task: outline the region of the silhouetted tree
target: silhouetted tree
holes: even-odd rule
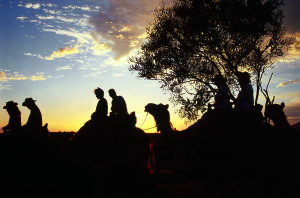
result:
[[[217,74],[223,75],[228,87],[231,88],[230,96],[234,101],[234,90],[241,85],[237,75],[239,71],[249,71],[255,79],[257,87],[256,103],[261,86],[261,80],[265,70],[272,65],[272,58],[283,55],[285,48],[294,42],[294,38],[283,37],[286,30],[283,26],[283,20],[284,16],[282,7],[285,3],[281,0],[174,0],[174,4],[169,7],[163,4],[159,9],[155,10],[154,21],[147,29],[148,38],[137,55],[130,58],[131,63],[129,70],[138,72],[138,77],[153,80],[159,80],[162,88],[170,91],[172,95],[171,99],[173,103],[182,105],[179,111],[181,116],[190,119],[196,119],[199,111],[204,112],[206,108],[206,104],[214,96],[216,89],[211,83],[211,79]]]

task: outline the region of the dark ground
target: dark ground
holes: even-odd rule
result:
[[[262,186],[256,178],[251,177],[252,173],[251,170],[242,170],[242,172],[246,172],[246,179],[237,178],[233,179],[230,185],[231,187],[226,190],[226,196],[223,196],[215,194],[211,195],[206,193],[206,183],[203,170],[196,154],[191,150],[180,149],[172,147],[165,142],[161,136],[161,134],[156,133],[154,134],[149,134],[153,142],[154,153],[155,157],[155,172],[152,176],[152,180],[153,186],[150,187],[149,194],[142,196],[146,198],[171,198],[216,197],[248,198],[271,197],[275,197],[272,195],[266,195]],[[51,133],[51,137],[60,143],[65,146],[74,133],[70,132],[64,132],[62,133]],[[278,176],[278,185],[276,191],[281,192],[280,188],[282,188],[280,179]],[[243,163],[249,163],[247,160]]]

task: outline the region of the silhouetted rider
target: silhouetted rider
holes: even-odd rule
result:
[[[31,98],[26,98],[24,102],[23,101],[22,106],[26,106],[30,111],[30,115],[29,116],[26,124],[22,126],[24,127],[24,128],[31,131],[32,130],[40,130],[42,127],[42,115],[40,110],[36,104],[36,100],[34,100]]]
[[[96,94],[97,99],[99,99],[98,104],[97,102],[96,110],[92,115],[91,117],[94,118],[96,117],[101,118],[106,118],[107,116],[108,110],[108,106],[107,101],[104,97],[104,91],[100,88],[98,86],[98,88],[94,90],[95,96]]]
[[[121,96],[117,96],[117,95],[114,89],[111,89],[108,91],[111,98],[112,98],[112,102],[111,111],[110,115],[113,115],[128,116],[127,107],[126,103],[123,97]]]
[[[253,92],[253,88],[251,84],[250,74],[247,72],[239,72],[239,78],[241,82],[242,87],[237,97],[237,100],[236,107],[242,109],[246,110],[251,111],[254,106],[254,99]]]
[[[9,120],[8,124],[2,128],[3,130],[3,132],[14,131],[19,131],[21,127],[21,113],[17,105],[18,105],[18,103],[11,101],[10,101],[5,104],[7,105],[2,108],[5,109],[6,109],[10,117]]]
[[[230,108],[230,100],[229,93],[227,88],[226,83],[222,75],[216,75],[212,80],[212,81],[218,88],[217,92],[214,98],[214,103],[212,104],[208,103],[209,110],[213,105],[214,109],[219,109]]]

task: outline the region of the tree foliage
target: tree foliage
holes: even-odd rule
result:
[[[238,71],[249,71],[255,79],[257,87],[257,99],[261,85],[261,79],[266,69],[272,65],[272,58],[283,55],[286,47],[293,43],[293,38],[284,37],[286,29],[282,26],[284,16],[282,7],[285,3],[281,0],[174,0],[174,4],[169,7],[163,4],[159,9],[155,10],[154,21],[147,29],[147,39],[136,56],[130,58],[130,71],[138,71],[138,77],[153,80],[159,80],[162,88],[170,91],[172,96],[171,100],[176,104],[180,104],[179,112],[181,116],[192,120],[197,118],[199,111],[204,112],[206,108],[206,103],[210,101],[216,92],[216,87],[210,82],[216,74],[222,74],[227,83],[232,100],[234,100],[234,91],[239,87]]]

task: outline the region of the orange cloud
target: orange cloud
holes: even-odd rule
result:
[[[23,76],[24,75],[17,73],[19,72],[14,72],[13,74],[9,73],[5,73],[4,71],[0,71],[0,81],[16,80],[23,80],[28,79],[27,77]]]
[[[38,76],[36,75],[34,75],[29,78],[33,81],[44,80],[45,80],[47,79],[43,76],[42,75]]]
[[[7,80],[5,72],[1,71],[0,72],[0,81],[6,81]]]
[[[75,54],[79,53],[79,51],[77,47],[78,47],[77,45],[73,47],[71,47],[67,45],[63,48],[59,48],[59,50],[53,52],[50,56],[44,58],[47,60],[54,60],[55,58],[64,57],[67,55],[71,54]]]
[[[136,48],[143,40],[143,35],[147,26],[149,25],[153,18],[153,12],[156,7],[160,5],[161,0],[152,0],[154,1],[142,0],[137,1],[135,0],[129,0],[125,1],[121,0],[109,0],[110,5],[107,9],[106,7],[100,8],[99,13],[89,18],[89,23],[96,29],[92,36],[96,40],[101,40],[101,43],[104,43],[114,54],[117,60],[130,54],[130,52]],[[94,50],[101,50],[101,48],[94,48]]]
[[[287,118],[291,124],[297,123],[300,122],[300,101],[298,97],[298,101],[296,101],[290,104],[286,104],[286,107],[284,109],[286,113],[287,117]]]
[[[276,85],[276,87],[281,87],[285,86],[289,84],[293,84],[299,82],[300,82],[300,79],[294,79],[296,80],[291,80],[287,82],[279,83],[281,84]]]
[[[73,68],[70,66],[65,66],[61,67],[58,67],[57,66],[56,71],[66,70],[70,70]]]
[[[24,75],[17,73],[19,72],[14,72],[14,74],[7,73],[9,74],[5,75],[7,76],[7,80],[25,80],[29,78],[24,76]]]
[[[47,78],[51,78],[51,76],[49,76],[45,77],[43,72],[39,73],[38,73],[35,75],[30,76],[30,77],[22,75],[17,72],[12,73],[14,74],[10,73],[5,73],[4,71],[0,71],[0,81],[18,80],[27,80],[29,79],[33,81],[44,80],[48,79]]]

